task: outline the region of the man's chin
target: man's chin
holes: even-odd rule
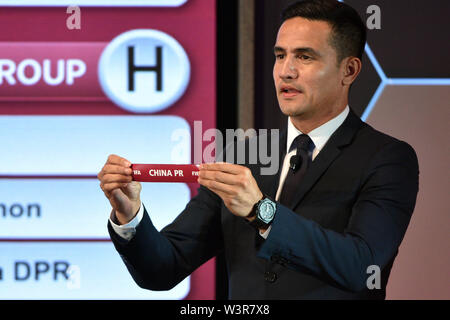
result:
[[[306,113],[304,108],[297,106],[298,107],[288,106],[282,105],[284,106],[280,106],[281,112],[285,115],[289,117],[301,117]]]

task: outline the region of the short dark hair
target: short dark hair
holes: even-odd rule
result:
[[[361,18],[355,9],[344,3],[334,0],[306,0],[304,1],[298,1],[290,5],[283,10],[281,17],[282,23],[289,19],[296,17],[301,17],[310,20],[316,20],[328,22],[332,30],[331,32],[330,43],[336,50],[338,64],[346,57],[353,56],[363,59],[362,58],[366,41],[366,28]]]

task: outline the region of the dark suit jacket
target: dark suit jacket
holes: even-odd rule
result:
[[[230,299],[384,299],[388,276],[414,209],[418,188],[418,164],[415,152],[408,144],[381,133],[364,123],[351,111],[344,123],[337,129],[311,164],[298,189],[295,201],[288,207],[278,204],[276,213],[269,236],[265,241],[243,218],[235,217],[224,205],[220,198],[206,188],[200,187],[198,193],[187,205],[185,209],[172,223],[159,232],[154,227],[146,211],[132,241],[126,241],[118,236],[109,223],[108,227],[111,238],[132,276],[139,286],[153,290],[169,290],[210,258],[224,250],[227,264]],[[274,199],[278,185],[281,165],[277,175],[267,176],[260,175],[260,164],[248,165],[262,192]],[[367,269],[371,264],[381,268],[381,289],[368,290],[366,282],[374,272]],[[286,132],[280,136],[280,161],[284,157],[286,146]]]

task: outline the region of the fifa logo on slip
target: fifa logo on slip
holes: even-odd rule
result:
[[[106,95],[117,105],[126,110],[136,113],[154,113],[168,108],[181,98],[187,88],[190,78],[190,64],[188,56],[182,46],[171,36],[161,31],[144,29],[139,29],[126,32],[118,36],[109,43],[102,53],[98,65],[98,73],[101,87]]]

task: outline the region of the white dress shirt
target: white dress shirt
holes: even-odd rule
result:
[[[315,146],[312,155],[312,160],[313,162],[330,137],[343,122],[346,119],[349,112],[349,106],[347,105],[345,109],[339,115],[317,128],[308,133]],[[293,140],[299,135],[303,133],[295,127],[289,117],[288,122],[286,151],[287,153],[284,159],[277,192],[275,199],[277,202],[282,191],[284,182],[286,178],[289,169],[290,159],[292,156],[296,154],[296,149],[288,153]],[[140,209],[134,218],[129,223],[122,225],[118,225],[113,222],[111,218],[109,219],[114,230],[118,235],[127,240],[131,240],[135,234],[136,228],[142,219],[143,218],[144,208],[143,204],[141,203]],[[266,239],[272,226],[270,226],[264,233],[259,234]],[[110,214],[113,215],[114,211]]]

